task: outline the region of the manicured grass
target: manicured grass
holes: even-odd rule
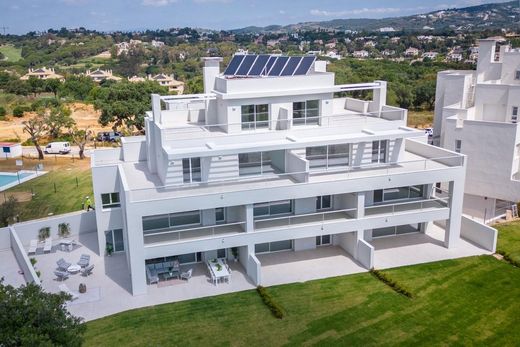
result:
[[[332,278],[304,283],[278,286],[267,288],[274,300],[284,307],[287,315],[281,320],[274,318],[255,290],[140,309],[126,312],[87,323],[86,346],[105,346],[228,345],[240,346],[319,345],[348,345],[352,346],[383,345],[494,345],[498,346],[513,345],[520,341],[520,299],[520,269],[487,255],[406,267],[384,271],[393,279],[407,287],[414,295],[413,300],[398,294],[368,273]]]
[[[21,49],[17,48],[12,45],[4,45],[0,46],[0,51],[6,58],[7,56],[7,61],[11,62],[15,62],[21,59],[22,59],[21,53]]]
[[[86,195],[92,196],[92,183],[89,159],[81,161],[76,159],[74,162],[69,158],[59,158],[57,161],[50,157],[44,163],[44,171],[50,171],[46,174],[16,186],[6,191],[6,195],[12,192],[31,192],[35,194],[30,201],[20,202],[21,211],[20,216],[20,221],[46,217],[51,213],[55,215],[74,211],[81,210],[83,201]],[[32,168],[37,161],[33,160],[24,159],[24,167],[28,168]],[[2,172],[3,162],[0,162],[0,170]]]
[[[497,250],[501,250],[506,252],[516,261],[520,262],[520,221],[516,221],[509,223],[503,224],[499,224],[494,226],[499,232],[499,237],[498,241]]]

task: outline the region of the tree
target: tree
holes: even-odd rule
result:
[[[30,119],[22,122],[23,126],[23,131],[29,134],[31,140],[35,146],[38,153],[39,160],[44,160],[44,155],[39,143],[42,137],[44,136],[48,129],[45,118],[45,116],[41,111],[37,115]]]
[[[25,81],[14,79],[9,81],[8,81],[5,86],[5,92],[14,94],[19,95],[27,96],[30,93],[28,85]]]
[[[84,154],[84,150],[87,143],[92,140],[92,132],[88,127],[84,129],[79,129],[75,126],[69,133],[72,139],[72,142],[79,147],[79,155],[80,159],[84,159],[85,158]]]
[[[0,106],[0,118],[1,118],[5,117],[6,113],[6,111],[4,107],[2,106]]]
[[[31,76],[27,81],[27,84],[29,89],[31,93],[33,93],[36,98],[37,93],[38,94],[39,94],[44,91],[44,80],[39,79],[35,77]]]
[[[56,79],[52,78],[54,79],[49,79],[45,80],[44,85],[44,90],[48,92],[52,92],[53,93],[55,98],[57,97],[57,94],[60,89],[62,85],[62,82],[58,79]]]
[[[414,106],[416,107],[420,107],[424,104],[426,104],[428,110],[433,110],[435,101],[436,84],[436,80],[426,80],[419,83],[415,91],[415,95]]]
[[[398,103],[399,107],[407,109],[409,108],[413,101],[413,95],[412,91],[410,87],[404,84],[398,83],[393,84],[393,89],[395,93],[397,103]]]
[[[69,129],[75,125],[75,121],[71,116],[71,110],[67,107],[63,105],[57,107],[52,107],[47,114],[45,118],[49,133],[51,137],[55,139],[59,137],[63,128],[67,128]]]
[[[67,96],[73,99],[78,100],[85,100],[93,88],[96,87],[96,83],[92,81],[92,79],[86,76],[69,76],[63,84],[61,89],[60,96]]]
[[[17,199],[13,196],[12,195],[8,197],[6,201],[0,205],[0,227],[5,227],[9,225],[11,221],[13,221],[18,212],[18,203]]]
[[[123,82],[100,88],[96,91],[95,108],[102,111],[98,122],[105,127],[112,122],[114,130],[124,125],[130,128],[136,127],[138,130],[142,130],[144,126],[144,116],[146,112],[151,109],[150,95],[154,93],[161,94],[167,94],[167,89],[152,81],[135,83]]]
[[[16,288],[10,285],[4,285],[2,278],[0,284],[0,306],[1,310],[0,319],[0,340],[3,346],[81,346],[86,328],[81,319],[70,314],[67,310],[65,304],[70,299],[70,295],[63,293],[57,294],[45,292],[41,287],[32,283]]]

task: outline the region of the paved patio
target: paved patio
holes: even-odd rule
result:
[[[329,277],[340,276],[368,271],[362,266],[340,247],[332,246],[324,246],[315,249],[295,252],[291,251],[256,255],[262,265],[262,284],[267,286],[297,282],[302,282]]]
[[[0,250],[0,277],[4,277],[4,284],[13,286],[18,287],[26,283],[23,275],[16,259],[12,250],[10,249],[6,249],[4,250]]]
[[[426,233],[421,233],[407,234],[389,237],[377,238],[370,242],[375,249],[374,256],[374,267],[378,269],[383,269],[450,259],[486,254],[492,253],[462,238],[456,247],[450,249],[444,248],[444,229],[436,225],[431,225]]]

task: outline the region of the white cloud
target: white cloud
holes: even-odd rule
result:
[[[147,6],[152,6],[159,7],[169,5],[169,4],[177,2],[177,0],[143,0],[142,3],[142,5]]]
[[[314,16],[331,17],[339,17],[352,15],[375,14],[385,14],[398,13],[403,10],[399,8],[394,8],[388,7],[390,8],[364,8],[348,10],[340,11],[331,11],[315,9],[310,10],[310,14]]]
[[[279,10],[279,14],[283,15],[287,13],[286,12],[285,10]]]

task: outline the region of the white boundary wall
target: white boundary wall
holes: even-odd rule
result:
[[[19,238],[14,228],[10,226],[9,231],[11,248],[21,270],[23,271],[26,282],[30,283],[34,283],[40,286],[41,282],[34,269],[26,252],[24,247]]]
[[[357,244],[357,254],[358,258],[357,259],[362,265],[368,269],[372,269],[374,266],[374,247],[364,240],[360,239]]]
[[[496,229],[469,218],[465,216],[462,216],[461,225],[461,237],[462,237],[494,253],[496,249],[497,238],[497,234],[498,234]]]

